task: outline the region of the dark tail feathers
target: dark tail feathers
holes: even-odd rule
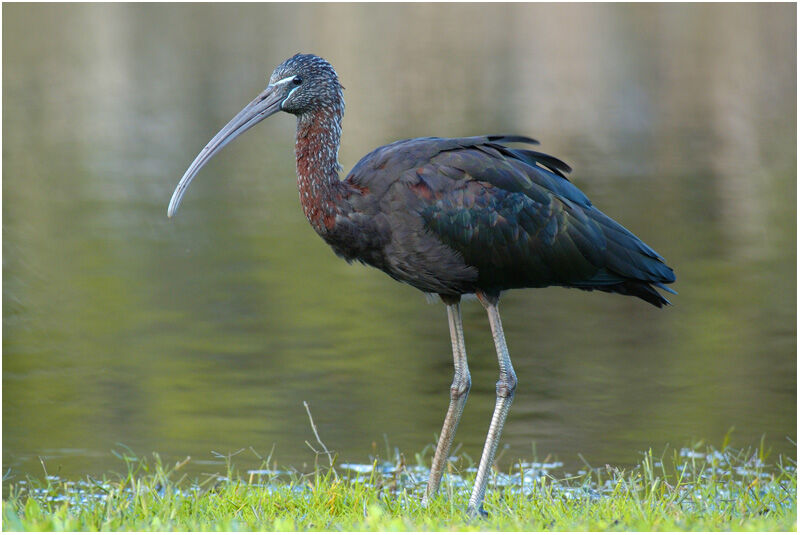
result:
[[[595,287],[596,289],[607,292],[633,296],[637,297],[659,308],[665,305],[671,305],[671,302],[658,292],[653,286],[655,286],[665,291],[673,294],[677,294],[677,292],[661,283],[657,282],[651,283],[631,280],[608,286]]]

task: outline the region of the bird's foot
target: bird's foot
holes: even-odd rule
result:
[[[483,519],[487,519],[489,515],[484,509],[482,504],[477,507],[470,505],[467,511],[468,516],[471,520],[478,518]]]

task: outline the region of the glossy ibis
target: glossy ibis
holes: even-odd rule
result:
[[[523,136],[495,135],[461,138],[420,138],[399,141],[373,150],[341,181],[338,158],[344,103],[342,89],[332,65],[318,56],[295,54],[273,71],[267,87],[217,134],[198,155],[179,182],[168,206],[168,217],[174,215],[190,182],[203,166],[229,142],[268,116],[282,110],[297,116],[295,155],[298,187],[304,214],[314,229],[343,259],[368,264],[426,293],[438,294],[446,305],[453,350],[455,372],[450,391],[450,402],[432,464],[424,501],[436,493],[471,383],[462,329],[460,296],[474,293],[487,311],[499,362],[496,403],[468,507],[470,514],[485,514],[482,507],[488,476],[517,383],[505,341],[497,304],[502,291],[515,288],[559,286],[634,296],[658,307],[669,303],[655,288],[675,293],[664,285],[675,281],[673,272],[655,251],[592,205],[588,198],[564,176],[572,169],[558,158],[527,149],[508,147],[508,143],[537,144],[535,140]]]

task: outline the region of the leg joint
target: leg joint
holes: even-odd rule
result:
[[[468,372],[462,375],[455,378],[451,386],[450,391],[451,395],[451,399],[457,399],[468,394],[470,390],[471,386],[471,378]]]
[[[517,378],[513,371],[506,374],[502,374],[496,385],[496,396],[502,398],[508,398],[513,396],[517,385]]]

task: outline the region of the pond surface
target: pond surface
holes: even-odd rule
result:
[[[179,176],[211,136],[260,91],[273,67],[296,51],[316,52],[333,62],[346,89],[347,110],[340,159],[347,170],[375,146],[406,137],[516,132],[541,139],[542,149],[573,165],[572,179],[597,205],[660,252],[677,271],[675,306],[659,310],[633,298],[560,289],[510,291],[500,305],[519,388],[503,437],[506,458],[557,459],[569,466],[635,463],[646,449],[678,448],[701,438],[719,445],[730,428],[734,445],[766,444],[776,453],[792,453],[796,436],[796,21],[794,5],[380,5],[8,5],[3,6],[3,469],[12,479],[47,472],[67,479],[122,469],[119,442],[140,454],[159,452],[166,461],[191,457],[198,472],[222,454],[250,447],[292,467],[314,461],[305,441],[315,442],[302,401],[308,401],[323,440],[341,463],[363,463],[386,442],[411,456],[432,442],[446,411],[452,367],[445,308],[375,270],[341,262],[314,233],[299,210],[294,173],[292,117],[277,115],[224,150],[197,178],[175,220],[166,219],[166,205]],[[473,301],[463,306],[473,389],[455,442],[477,459],[493,408],[497,366],[483,307]]]

